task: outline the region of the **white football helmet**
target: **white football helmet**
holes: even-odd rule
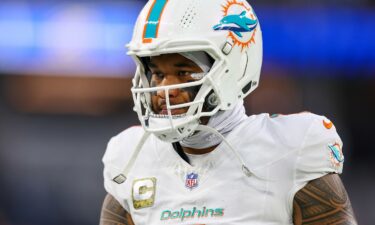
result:
[[[262,41],[261,28],[257,17],[251,6],[244,0],[150,0],[145,6],[138,17],[131,42],[127,46],[129,50],[128,55],[132,56],[137,66],[136,74],[133,80],[132,92],[135,105],[134,108],[144,129],[148,132],[153,133],[162,140],[170,142],[176,142],[193,134],[200,122],[201,117],[209,117],[221,110],[228,110],[233,108],[237,102],[249,94],[258,86],[262,60]],[[193,82],[165,86],[151,87],[147,74],[147,69],[143,63],[143,58],[153,56],[172,53],[185,53],[198,51],[205,51],[214,61],[212,68],[200,79]],[[192,87],[199,87],[199,91],[191,102],[177,105],[171,105],[168,96],[168,90]],[[152,109],[151,94],[156,91],[165,91],[168,115],[155,115]],[[189,107],[185,115],[172,115],[171,109]],[[203,107],[208,103],[211,107]]]

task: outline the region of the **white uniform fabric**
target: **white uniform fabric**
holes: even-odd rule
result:
[[[221,111],[218,112],[209,119],[207,126],[212,128],[219,132],[219,133],[225,137],[236,127],[245,120],[247,117],[243,103],[243,100],[240,100],[233,109],[229,110]],[[199,131],[198,133],[183,139],[180,143],[182,147],[188,147],[196,149],[202,149],[211,147],[215,146],[219,144],[223,141],[221,137],[208,131]]]
[[[334,145],[342,147],[342,143],[334,127],[329,128],[330,122],[324,117],[308,113],[271,117],[267,114],[254,115],[249,117],[236,128],[226,137],[228,141],[239,153],[251,171],[255,174],[249,177],[245,176],[235,156],[223,142],[213,151],[200,157],[193,156],[193,167],[181,159],[170,144],[163,142],[152,136],[147,140],[134,165],[128,176],[128,180],[122,184],[115,183],[111,180],[119,174],[128,161],[138,141],[144,132],[141,127],[135,127],[128,129],[111,139],[103,159],[104,165],[104,185],[108,193],[115,197],[118,201],[131,215],[136,225],[189,224],[218,224],[247,225],[251,224],[268,225],[292,224],[292,206],[295,193],[306,185],[309,181],[323,176],[329,173],[342,173],[343,157],[340,151],[335,153],[332,149]],[[187,180],[186,176],[191,173],[198,174],[194,188],[186,188]],[[144,201],[147,207],[141,208],[135,207],[138,200]]]

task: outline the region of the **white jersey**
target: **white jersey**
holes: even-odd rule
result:
[[[111,139],[103,159],[104,165],[104,179],[105,189],[130,213],[135,225],[194,224],[214,224],[247,225],[251,224],[268,225],[292,224],[292,208],[294,195],[310,181],[330,173],[342,173],[343,157],[341,150],[342,143],[332,123],[324,117],[308,113],[272,117],[265,114],[251,116],[227,136],[228,142],[236,149],[243,160],[252,173],[249,177],[243,173],[241,165],[235,155],[223,141],[215,150],[207,154],[190,156],[192,161],[192,165],[185,162],[174,150],[171,144],[163,142],[151,135],[145,143],[126,181],[120,185],[111,180],[122,172],[137,144],[144,132],[141,127],[135,127],[128,129]]]

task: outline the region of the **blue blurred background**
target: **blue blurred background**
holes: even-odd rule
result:
[[[138,0],[108,1],[68,0],[64,1],[20,0],[6,1],[0,2],[0,225],[81,225],[98,224],[100,209],[105,193],[102,183],[102,165],[100,161],[110,137],[130,126],[138,123],[135,114],[131,109],[133,105],[130,94],[131,78],[134,72],[134,65],[126,53],[124,46],[130,39],[134,22],[145,1]],[[342,178],[350,195],[354,209],[360,224],[373,224],[375,220],[375,193],[374,160],[375,152],[371,144],[374,133],[375,91],[375,2],[370,0],[325,0],[318,1],[298,0],[255,0],[250,2],[254,7],[261,22],[264,36],[264,65],[260,86],[245,102],[248,114],[261,113],[290,113],[309,111],[326,116],[334,122],[343,140],[346,162]]]

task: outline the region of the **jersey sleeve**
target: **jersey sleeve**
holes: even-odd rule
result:
[[[111,180],[119,174],[121,170],[120,166],[115,164],[116,158],[119,152],[118,146],[118,139],[114,136],[108,143],[106,151],[102,160],[104,167],[103,173],[104,177],[104,187],[108,194],[112,195],[121,205],[128,213],[129,211],[129,207],[126,201],[121,197],[121,193],[119,187],[120,185]]]
[[[344,158],[342,151],[343,144],[339,136],[336,131],[336,128],[330,120],[323,116],[317,116],[315,115],[311,123],[297,156],[295,175],[295,183],[297,186],[297,190],[303,187],[310,181],[318,178],[330,173],[342,173]]]
[[[126,200],[127,200],[128,193],[129,191],[125,185],[126,184],[118,184],[112,180],[113,178],[120,174],[125,166],[129,159],[132,147],[137,139],[138,140],[140,135],[142,135],[142,128],[138,127],[134,127],[126,130],[111,139],[108,144],[106,151],[102,159],[104,165],[104,169],[103,173],[104,177],[104,184],[105,190],[115,198],[122,206],[126,211],[130,212],[129,207]]]

